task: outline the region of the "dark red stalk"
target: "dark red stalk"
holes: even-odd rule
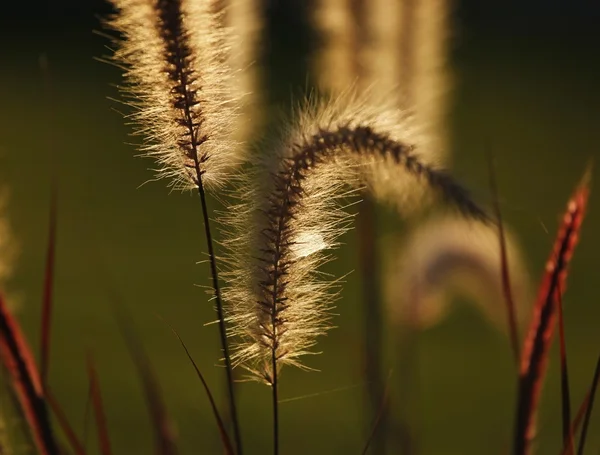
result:
[[[389,406],[389,382],[391,375],[391,371],[388,377],[387,382],[383,391],[382,397],[373,423],[372,428],[364,447],[361,455],[366,455],[368,452],[372,442],[373,442],[376,435],[381,424],[383,418],[386,414]]]
[[[571,433],[574,439],[583,421],[587,411],[590,401],[591,387],[587,392],[577,411],[576,415],[571,424]],[[567,455],[570,448],[568,447],[563,447],[563,452],[562,450],[561,455]]]
[[[88,385],[88,389],[86,397],[83,420],[83,425],[82,438],[84,447],[88,448],[88,440],[91,415],[91,409],[92,393],[90,385]]]
[[[38,370],[35,365],[34,358],[17,321],[7,308],[4,296],[0,294],[0,356],[3,364],[8,372],[12,386],[26,421],[29,427],[38,450],[41,455],[58,455],[59,451],[52,430]]]
[[[178,452],[175,440],[175,432],[164,401],[162,391],[148,357],[141,343],[134,330],[133,322],[128,314],[124,310],[124,305],[118,306],[117,318],[119,325],[132,359],[135,365],[142,384],[154,431],[155,441],[155,448],[157,455],[177,455]]]
[[[561,374],[561,387],[562,409],[563,439],[563,447],[567,448],[566,455],[574,455],[573,436],[571,425],[571,411],[568,372],[567,355],[564,328],[563,308],[560,287],[557,291],[558,316],[559,328],[560,360]]]
[[[586,398],[587,406],[586,405],[585,415],[582,428],[577,454],[579,455],[583,455],[587,434],[595,397],[599,381],[600,383],[600,355],[599,355],[596,366],[592,382],[589,393]]]
[[[577,188],[569,202],[551,254],[546,266],[546,271],[540,286],[531,321],[522,351],[519,381],[519,386],[513,455],[525,455],[530,453],[530,445],[535,433],[535,414],[539,404],[540,396],[548,360],[549,351],[556,321],[558,291],[563,292],[566,288],[567,269],[577,242],[589,193],[587,178],[583,183]]]
[[[99,381],[96,369],[91,355],[88,355],[87,362],[87,369],[90,382],[90,388],[93,408],[97,430],[97,434],[101,455],[112,455],[109,435],[106,418],[104,410]]]
[[[502,216],[498,196],[498,191],[493,160],[494,159],[490,159],[490,185],[492,194],[494,210],[497,222],[501,264],[501,272],[502,288],[507,309],[508,323],[510,335],[511,345],[515,361],[518,366],[520,357],[520,344],[517,321],[516,307],[514,301],[511,284],[508,263],[506,240]]]
[[[47,401],[54,414],[70,445],[76,455],[86,455],[85,449],[69,422],[67,417],[59,402],[58,401],[46,386],[45,392]]]

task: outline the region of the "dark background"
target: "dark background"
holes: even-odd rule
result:
[[[147,453],[152,440],[138,381],[115,324],[109,304],[117,293],[130,309],[162,382],[169,406],[177,422],[184,453],[219,453],[218,440],[205,398],[179,346],[156,313],[178,328],[218,395],[221,371],[214,366],[218,355],[216,326],[202,326],[215,318],[204,293],[192,284],[208,284],[208,269],[200,263],[205,247],[199,228],[201,220],[195,197],[167,192],[162,183],[141,184],[150,178],[149,161],[132,158],[131,138],[114,101],[120,70],[92,59],[107,54],[107,39],[91,32],[102,28],[98,19],[111,11],[104,2],[5,2],[0,9],[0,173],[11,192],[9,216],[22,251],[11,289],[24,301],[19,313],[33,345],[37,346],[51,169],[56,166],[59,178],[59,235],[51,383],[77,430],[82,428],[87,385],[84,367],[85,349],[92,349],[98,363],[116,453]],[[600,4],[592,1],[459,2],[451,64],[456,80],[450,117],[455,174],[487,201],[486,149],[496,154],[505,217],[520,239],[533,279],[540,277],[563,206],[589,160],[600,156],[600,85]],[[419,430],[421,454],[458,454],[505,453],[509,445],[514,403],[514,371],[506,336],[488,324],[472,307],[462,305],[441,325],[422,334],[419,345],[419,413],[413,417]],[[345,287],[334,331],[319,346],[325,353],[310,360],[320,373],[286,371],[280,394],[285,398],[314,394],[320,395],[282,404],[282,453],[356,453],[366,438],[360,353],[359,275],[355,273]],[[593,364],[600,348],[598,269],[600,206],[594,193],[572,269],[565,305],[573,402],[578,404],[591,379]],[[267,28],[262,43],[269,108],[284,109],[307,88],[307,56],[315,45],[305,20],[310,1],[269,1],[265,6]],[[240,389],[244,437],[254,454],[268,451],[270,426],[269,393],[265,386],[244,383]],[[539,424],[539,453],[557,453],[560,439],[560,403],[556,360],[551,367]],[[339,276],[356,267],[355,233],[350,232],[331,270]],[[600,443],[597,411],[587,453],[597,453]],[[49,62],[49,74],[43,78],[39,63],[42,54]],[[389,221],[380,227],[385,234],[397,228]]]

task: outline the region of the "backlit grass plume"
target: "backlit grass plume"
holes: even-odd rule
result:
[[[209,258],[215,309],[217,313],[221,346],[225,367],[229,404],[237,453],[241,455],[243,451],[235,401],[232,371],[215,254],[205,190],[214,188],[225,181],[229,171],[240,162],[241,158],[233,138],[239,104],[239,92],[234,85],[229,52],[232,39],[231,30],[225,26],[223,2],[219,0],[112,0],[118,12],[110,22],[111,26],[124,36],[113,58],[125,66],[125,78],[130,82],[124,93],[131,95],[131,103],[136,109],[132,118],[139,126],[138,133],[144,135],[146,140],[143,151],[158,161],[158,177],[170,178],[172,186],[185,189],[197,189],[201,201],[204,229]]]
[[[131,120],[138,125],[136,132],[146,138],[141,150],[145,155],[155,158],[158,164],[157,177],[170,179],[173,187],[186,189],[198,187],[200,176],[204,185],[210,189],[223,182],[229,170],[240,162],[239,148],[231,138],[236,121],[239,100],[232,88],[233,73],[228,61],[232,35],[224,25],[219,0],[194,1],[190,0],[111,0],[118,12],[109,22],[109,26],[122,34],[123,39],[118,42],[113,59],[125,68],[126,85],[123,90],[127,100],[135,109]]]
[[[237,91],[242,100],[239,120],[236,127],[234,138],[241,142],[245,142],[255,139],[265,122],[264,107],[264,88],[262,82],[262,69],[260,60],[263,50],[261,38],[263,27],[263,3],[259,0],[230,0],[224,10],[227,27],[236,31],[231,42],[232,49],[229,55],[229,62],[235,75],[233,79],[232,89]]]
[[[315,3],[312,18],[319,33],[320,46],[313,62],[314,70],[318,77],[319,87],[331,93],[341,93],[357,82],[359,76],[358,66],[363,54],[362,44],[356,41],[358,34],[357,29],[359,25],[353,20],[352,0],[320,0]]]
[[[397,112],[372,110],[359,98],[348,96],[336,101],[310,104],[300,112],[293,126],[276,146],[261,168],[268,168],[268,174],[254,179],[261,184],[244,189],[246,204],[230,211],[237,215],[233,221],[238,224],[237,234],[230,241],[234,269],[229,278],[228,301],[233,304],[231,319],[235,333],[243,338],[233,357],[266,383],[274,384],[279,368],[286,364],[302,366],[300,358],[314,346],[317,337],[328,330],[331,306],[336,294],[329,291],[334,283],[324,280],[317,268],[329,259],[324,250],[335,246],[337,238],[348,228],[348,219],[338,200],[350,183],[365,182],[368,189],[385,184],[392,188],[397,180],[414,179],[416,185],[422,183],[456,206],[468,216],[485,219],[485,215],[464,190],[444,171],[422,160],[418,143],[411,142],[410,130],[404,131]],[[396,170],[395,178],[378,182],[377,171],[385,165]],[[387,198],[393,198],[393,190],[380,191]],[[403,198],[405,194],[395,194],[396,198]],[[247,250],[239,252],[241,244]]]
[[[328,92],[337,93],[346,90],[353,84],[372,87],[374,94],[389,96],[393,94],[399,107],[411,110],[438,154],[443,154],[447,146],[445,119],[447,112],[447,94],[451,79],[447,65],[452,0],[319,0],[315,3],[313,21],[320,38],[314,65],[320,87]]]
[[[391,321],[396,325],[404,325],[416,328],[427,328],[438,323],[450,309],[451,299],[455,293],[466,296],[481,309],[483,314],[496,326],[506,329],[506,314],[503,289],[500,251],[498,247],[497,232],[493,227],[454,217],[436,217],[416,228],[402,243],[387,246],[388,256],[385,278],[385,295]],[[530,309],[530,288],[527,271],[513,236],[506,235],[508,267],[512,279],[512,289],[518,312],[519,320],[522,324],[528,320]]]

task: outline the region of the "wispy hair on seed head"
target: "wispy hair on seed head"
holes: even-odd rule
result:
[[[349,93],[337,99],[324,101],[312,100],[300,109],[294,121],[257,167],[266,169],[265,175],[253,178],[241,192],[245,200],[240,206],[231,208],[228,222],[238,226],[228,241],[232,253],[227,300],[232,306],[230,319],[234,332],[241,340],[234,355],[235,360],[253,372],[256,377],[269,383],[274,374],[272,356],[278,369],[285,364],[301,366],[300,357],[310,352],[318,337],[329,328],[330,311],[337,294],[330,289],[336,284],[324,278],[318,268],[330,259],[325,250],[336,246],[338,237],[349,228],[349,220],[339,198],[363,186],[388,199],[403,200],[407,187],[402,185],[400,193],[394,191],[396,180],[413,179],[416,186],[421,183],[436,191],[468,215],[482,218],[486,217],[464,190],[442,170],[429,163],[418,154],[418,143],[413,143],[410,129],[402,130],[402,123],[394,123],[399,112],[378,111],[362,97]],[[395,178],[385,181],[386,190],[379,189],[378,173],[382,168],[382,164],[397,171]]]
[[[231,138],[236,122],[239,100],[235,91],[231,90],[233,74],[227,60],[232,33],[222,22],[223,12],[217,7],[218,0],[195,1],[189,0],[111,0],[118,12],[109,22],[109,26],[121,34],[123,39],[118,40],[113,60],[124,67],[126,84],[122,89],[127,101],[134,109],[130,119],[136,125],[136,133],[144,137],[141,150],[144,155],[154,158],[158,165],[156,169],[157,178],[168,178],[174,188],[188,189],[197,187],[196,163],[200,169],[204,186],[212,188],[224,183],[229,170],[241,162],[240,147]]]

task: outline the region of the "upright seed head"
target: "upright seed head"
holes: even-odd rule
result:
[[[228,171],[241,161],[239,146],[231,139],[236,120],[239,100],[232,87],[233,74],[227,60],[231,36],[230,30],[224,26],[218,0],[197,1],[187,0],[111,0],[119,12],[109,21],[108,25],[123,35],[112,58],[124,67],[127,85],[123,90],[128,103],[135,108],[131,118],[137,126],[136,133],[145,137],[141,149],[143,154],[155,158],[158,164],[157,177],[170,179],[173,187],[184,189],[196,187],[200,176],[205,186],[212,188],[224,182]]]

